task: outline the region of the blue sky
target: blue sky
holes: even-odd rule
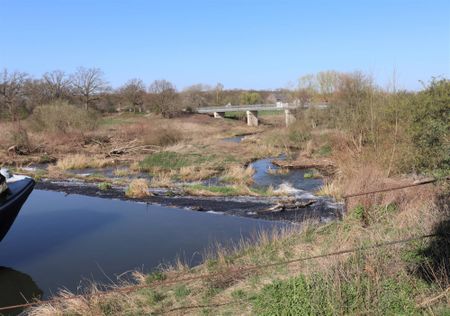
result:
[[[195,83],[215,84],[220,81],[227,88],[253,88],[257,89],[285,87],[296,82],[301,75],[326,70],[348,71],[361,70],[371,74],[381,86],[387,86],[395,69],[399,86],[406,89],[417,89],[421,87],[419,80],[427,81],[433,76],[450,76],[450,1],[430,0],[330,1],[203,0],[186,1],[88,0],[0,0],[0,68],[25,71],[37,77],[47,71],[58,69],[71,72],[80,66],[101,68],[114,88],[133,77],[142,78],[147,84],[156,79],[168,79],[181,89]]]

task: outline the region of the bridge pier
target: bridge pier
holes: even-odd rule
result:
[[[214,113],[214,118],[224,118],[225,116],[225,112],[214,112],[213,115]]]
[[[296,121],[296,118],[289,109],[285,109],[285,122],[287,128],[289,126]]]
[[[258,119],[258,111],[246,111],[247,117],[247,125],[250,126],[258,126],[259,122]]]

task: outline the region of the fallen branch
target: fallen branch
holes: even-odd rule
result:
[[[448,288],[438,295],[426,300],[416,306],[419,308],[423,308],[429,305],[429,304],[434,302],[446,296],[450,293],[450,287],[448,287]]]
[[[112,149],[107,153],[106,157],[117,156],[133,153],[139,152],[142,153],[152,153],[156,151],[160,150],[161,146],[151,145],[140,145],[128,144],[128,145]]]
[[[314,200],[310,200],[306,201],[296,201],[293,203],[288,203],[290,204],[284,203],[279,203],[267,209],[266,211],[273,212],[292,211],[300,208],[304,208],[313,204],[317,201]]]

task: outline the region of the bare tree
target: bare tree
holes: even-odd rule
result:
[[[76,94],[81,97],[86,111],[94,100],[98,99],[99,94],[100,94],[108,89],[107,83],[104,79],[104,75],[101,69],[97,68],[89,68],[79,67],[75,73],[71,77],[71,83],[75,93]]]
[[[143,111],[144,99],[146,93],[145,88],[145,83],[140,79],[131,79],[123,86],[119,90],[120,98],[123,103],[127,106],[131,107],[136,113],[137,109],[140,113]]]
[[[70,85],[71,83],[69,78],[64,72],[59,70],[54,71],[45,73],[43,76],[43,84],[44,82],[46,92],[51,100],[60,99],[64,98],[68,96],[70,92]]]
[[[220,105],[221,103],[222,96],[222,92],[224,88],[224,85],[221,83],[217,83],[215,87],[216,97],[216,105]]]
[[[209,86],[201,84],[195,84],[184,89],[181,95],[183,104],[185,108],[197,108],[208,105],[208,95],[210,88]]]
[[[51,102],[52,100],[46,88],[45,82],[41,79],[27,79],[24,83],[23,89],[23,93],[26,97],[21,101],[21,105],[25,107],[30,114],[34,109],[38,106]]]
[[[15,122],[18,118],[18,109],[21,99],[24,95],[24,85],[28,77],[26,73],[16,71],[11,73],[9,73],[7,69],[4,69],[1,75],[0,80],[0,108],[8,111],[11,118]]]
[[[335,91],[336,91],[340,74],[335,71],[326,71],[322,72],[319,72],[316,76],[319,89],[320,92],[327,102],[332,95]]]
[[[312,100],[317,93],[318,91],[318,86],[317,81],[315,75],[309,74],[303,76],[299,78],[298,84],[298,88],[296,92],[296,96],[302,106],[304,106],[312,101]]]
[[[178,97],[175,86],[171,82],[164,80],[156,80],[150,85],[149,90],[152,109],[155,113],[161,114],[165,117],[170,117],[177,109],[177,105]]]

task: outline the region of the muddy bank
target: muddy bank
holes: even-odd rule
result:
[[[179,192],[161,189],[152,191],[153,195],[145,198],[132,199],[125,196],[123,187],[114,186],[107,190],[101,190],[94,184],[87,183],[76,181],[56,181],[44,180],[36,184],[36,189],[62,192],[68,194],[74,194],[92,196],[110,199],[116,199],[153,204],[171,207],[184,208],[196,211],[233,215],[254,218],[270,220],[281,220],[293,222],[301,222],[307,219],[313,219],[324,222],[335,220],[341,218],[342,207],[339,203],[335,203],[329,199],[316,197],[309,194],[300,200],[312,203],[304,203],[309,205],[292,209],[280,210],[277,206],[285,203],[286,198],[276,197],[258,197],[248,196],[226,197],[208,197],[184,196]]]

